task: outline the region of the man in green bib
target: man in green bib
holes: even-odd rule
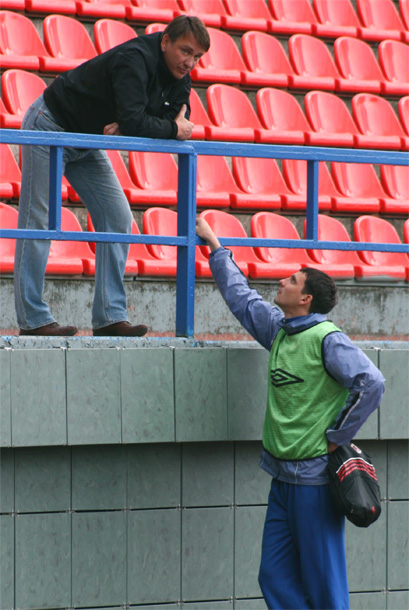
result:
[[[349,442],[369,416],[379,405],[384,391],[384,377],[359,348],[353,345],[349,338],[326,317],[337,302],[337,289],[331,277],[319,270],[311,268],[302,269],[288,278],[280,280],[274,307],[249,286],[246,279],[235,264],[230,251],[222,247],[217,237],[203,218],[197,218],[197,234],[209,244],[211,251],[209,261],[213,276],[224,299],[232,312],[248,332],[264,347],[270,351],[267,404],[263,433],[263,448],[259,465],[272,476],[272,480],[263,536],[259,583],[268,608],[277,610],[316,609],[344,610],[350,608],[346,568],[344,534],[344,518],[335,511],[330,498],[327,472],[328,454],[338,446]]]

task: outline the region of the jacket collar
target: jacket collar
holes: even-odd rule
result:
[[[289,319],[284,318],[278,323],[284,330],[288,335],[296,334],[327,320],[327,316],[324,314],[316,313],[312,313],[307,315],[294,317]]]

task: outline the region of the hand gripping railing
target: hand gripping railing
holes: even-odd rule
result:
[[[49,132],[38,132],[2,129],[0,135],[2,143],[40,145],[50,146],[49,230],[0,229],[0,238],[35,239],[158,244],[177,246],[176,336],[194,336],[195,252],[195,246],[205,243],[196,236],[195,228],[196,218],[196,179],[197,155],[205,155],[307,160],[307,176],[306,239],[295,240],[250,238],[220,238],[221,245],[260,247],[283,247],[309,249],[365,250],[409,253],[409,244],[396,244],[318,241],[318,170],[320,161],[329,161],[409,166],[409,155],[404,152],[360,150],[315,147],[203,142],[197,141],[156,140],[152,139]],[[177,154],[179,162],[178,183],[178,236],[133,235],[120,233],[84,232],[61,231],[61,191],[63,147],[156,152]]]

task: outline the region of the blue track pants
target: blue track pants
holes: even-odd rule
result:
[[[334,511],[330,498],[328,486],[307,486],[284,483],[273,479],[269,499],[263,537],[259,582],[264,598],[269,609],[284,610],[312,609],[317,610],[344,610],[349,608],[349,600],[345,553],[344,530],[344,518]]]

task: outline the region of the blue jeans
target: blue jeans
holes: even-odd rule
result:
[[[329,485],[313,486],[298,485],[281,482],[273,479],[270,492],[263,537],[259,582],[264,598],[269,609],[282,610],[299,610],[303,609],[328,610],[345,610],[349,608],[349,597],[346,566],[344,534],[344,517],[336,513],[331,502]]]
[[[96,231],[107,232],[130,233],[132,226],[132,214],[127,200],[105,151],[87,149],[63,148],[63,172],[89,211]],[[18,325],[25,330],[33,329],[55,322],[48,306],[43,298],[45,272],[51,243],[45,240],[17,240],[15,256],[15,303]],[[117,243],[96,243],[95,289],[92,311],[92,327],[96,329],[127,319],[126,296],[123,280],[129,245]],[[47,229],[49,205],[49,146],[22,146],[22,178],[18,225],[20,229]],[[22,124],[22,129],[37,131],[64,131],[57,123],[40,96],[28,110]]]

